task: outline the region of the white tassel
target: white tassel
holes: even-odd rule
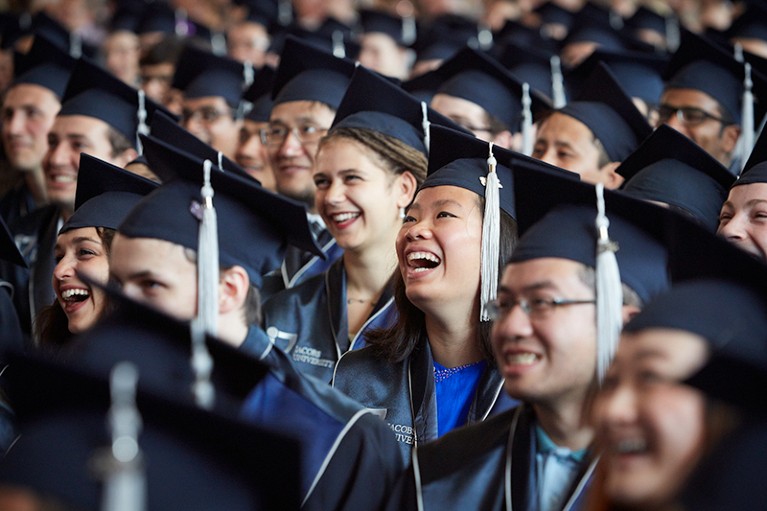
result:
[[[499,195],[501,185],[496,170],[497,162],[493,153],[493,142],[489,143],[488,172],[485,183],[485,200],[481,247],[481,288],[480,321],[491,321],[491,316],[487,306],[496,298],[497,294],[500,241],[500,199]]]
[[[596,185],[597,207],[596,228],[597,232],[596,283],[597,360],[597,375],[600,386],[616,351],[622,327],[622,307],[623,299],[619,268],[615,253],[618,249],[617,244],[609,239],[609,220],[605,213],[605,205],[603,193],[604,186],[600,183]]]
[[[733,47],[733,56],[735,60],[739,63],[743,64],[745,61],[743,50],[742,46],[738,43],[735,43]]]
[[[402,18],[402,41],[405,46],[409,46],[413,44],[416,40],[417,36],[417,29],[416,25],[415,18],[410,15]]]
[[[672,15],[665,18],[666,48],[669,53],[675,53],[680,44],[681,38],[679,22],[675,16]]]
[[[332,52],[335,57],[340,58],[346,58],[346,52],[344,40],[344,34],[339,30],[334,30],[331,37],[332,39]]]
[[[136,140],[137,149],[139,154],[143,154],[143,147],[139,135],[150,135],[150,130],[146,122],[147,116],[145,92],[139,88],[138,93],[138,107],[137,116],[138,124]]]
[[[215,401],[215,390],[211,381],[211,376],[213,368],[213,361],[207,348],[205,341],[205,328],[199,316],[192,320],[190,326],[190,331],[192,343],[191,366],[194,377],[194,381],[192,384],[192,392],[196,405],[204,409],[211,409]]]
[[[205,332],[213,336],[217,335],[219,270],[219,255],[217,221],[216,211],[213,205],[214,191],[210,182],[212,163],[206,159],[203,166],[204,176],[204,184],[201,190],[202,202],[202,218],[199,229],[198,250],[198,291],[197,304],[198,308],[197,315]]]
[[[430,147],[430,122],[428,118],[428,105],[423,101],[421,102],[422,112],[422,129],[424,133],[424,145],[426,150],[426,154],[428,158]]]
[[[551,75],[552,85],[552,95],[553,107],[556,109],[566,106],[566,97],[564,87],[564,81],[561,66],[561,62],[559,57],[555,55],[550,58]]]
[[[245,90],[250,87],[254,81],[255,77],[255,71],[252,63],[247,59],[243,64],[243,80],[244,84],[242,89]]]
[[[217,56],[227,56],[227,48],[226,37],[224,33],[220,32],[215,32],[211,34],[210,42],[211,44],[211,53]]]
[[[744,91],[742,101],[741,124],[742,129],[739,142],[740,144],[740,171],[742,171],[754,147],[754,139],[755,135],[754,130],[754,98],[752,90],[753,84],[751,74],[751,65],[747,61],[744,65],[745,76],[744,77]]]
[[[224,168],[223,163],[223,154],[221,151],[217,151],[217,166],[219,170],[219,171],[223,172]]]
[[[522,153],[527,156],[531,156],[534,148],[533,129],[533,123],[531,105],[530,88],[528,83],[523,83],[522,107]]]
[[[80,36],[75,33],[71,33],[70,38],[70,45],[69,52],[70,56],[74,59],[79,59],[82,55],[82,40]]]
[[[136,406],[135,400],[138,372],[134,364],[127,362],[121,362],[112,369],[110,376],[111,405],[108,418],[112,442],[109,455],[98,459],[99,469],[104,475],[101,511],[143,511],[146,507],[146,481],[142,454],[138,440],[142,427],[142,418]]]

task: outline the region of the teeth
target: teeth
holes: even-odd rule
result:
[[[425,260],[433,262],[439,264],[440,261],[439,258],[434,255],[427,252],[413,252],[407,255],[407,261],[421,260]]]
[[[616,451],[622,454],[644,452],[647,448],[647,444],[645,440],[640,438],[632,439],[623,440],[618,443],[616,447]]]
[[[55,182],[62,183],[72,183],[76,182],[76,176],[62,175],[56,175],[51,177],[51,180]]]
[[[333,221],[337,222],[341,222],[346,221],[359,216],[361,214],[357,213],[342,213],[333,215],[332,216]]]
[[[509,363],[524,365],[530,365],[534,363],[537,359],[537,355],[533,353],[518,353],[514,354],[511,354],[506,357]]]
[[[75,296],[89,296],[89,291],[85,289],[68,289],[61,293],[62,298],[67,301],[71,299]]]

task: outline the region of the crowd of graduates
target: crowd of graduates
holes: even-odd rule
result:
[[[762,509],[766,506],[767,425],[762,391],[767,381],[767,5],[763,0],[604,0],[379,0],[52,0],[11,3],[0,15],[0,88],[2,92],[0,207],[0,510],[292,509],[675,510]]]

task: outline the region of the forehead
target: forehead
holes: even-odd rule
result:
[[[192,98],[185,98],[183,102],[184,108],[191,109],[195,109],[208,107],[219,108],[225,108],[228,106],[224,98],[220,96],[202,96],[204,97]]]
[[[579,262],[562,258],[550,257],[546,258],[538,258],[520,262],[509,263],[503,273],[501,284],[504,289],[513,292],[522,292],[533,286],[539,286],[543,284],[547,287],[558,289],[580,285],[586,292],[590,289],[580,277],[587,267]]]
[[[398,47],[394,39],[386,33],[380,32],[369,32],[363,34],[361,39],[363,47],[373,47],[383,49],[389,49],[393,50]]]
[[[105,121],[93,117],[81,115],[68,115],[64,116],[58,115],[50,131],[61,136],[72,135],[90,136],[91,137],[102,135],[105,139],[109,126]]]
[[[300,122],[308,122],[329,127],[332,122],[335,115],[334,111],[326,105],[320,102],[314,101],[301,100],[299,101],[289,101],[275,105],[272,109],[270,116],[270,122],[279,122],[287,124],[292,124]]]
[[[670,376],[679,380],[686,379],[703,366],[708,356],[708,345],[705,339],[696,334],[684,330],[668,328],[648,328],[635,332],[624,332],[621,336],[617,358],[625,367],[632,367],[640,363],[657,365],[665,368]]]
[[[465,207],[473,207],[477,205],[478,201],[478,195],[471,191],[461,187],[445,185],[424,188],[418,192],[414,199],[411,207],[426,208],[432,207],[440,205],[444,201],[453,201]]]
[[[767,201],[767,183],[751,183],[749,184],[734,186],[730,191],[726,202],[734,206],[743,206],[746,202],[755,201]]]
[[[683,88],[672,88],[664,91],[661,98],[661,102],[673,106],[683,106],[699,108],[709,112],[720,110],[718,102],[713,98],[707,94],[699,90]]]
[[[22,83],[24,84],[18,84],[10,88],[6,93],[3,100],[3,105],[6,107],[17,106],[29,102],[35,102],[50,101],[59,104],[57,97],[50,89],[36,84]]]
[[[84,238],[100,243],[101,243],[101,239],[95,227],[82,227],[84,228],[73,229],[61,234],[57,238],[56,246],[62,246]]]
[[[486,112],[482,107],[471,101],[458,97],[442,93],[438,93],[432,99],[430,104],[431,108],[444,115],[450,117],[479,118],[483,118]]]
[[[554,112],[540,124],[537,135],[538,139],[543,139],[552,142],[561,141],[573,144],[593,144],[594,136],[590,129],[580,121],[568,115],[558,112]]]
[[[170,268],[178,268],[177,264],[181,261],[186,261],[189,265],[193,265],[184,254],[185,250],[183,246],[168,241],[155,238],[131,238],[118,233],[114,239],[112,249],[113,270],[120,272],[124,263],[135,265],[139,264],[164,263]]]

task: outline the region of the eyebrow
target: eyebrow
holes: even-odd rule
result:
[[[545,289],[559,289],[553,282],[549,280],[543,281],[538,281],[523,287],[521,291],[523,293]],[[510,294],[514,294],[514,292],[508,287],[501,284],[497,292],[502,292]]]
[[[635,354],[633,358],[638,361],[641,361],[649,359],[667,359],[667,354],[657,349],[653,348],[645,348],[640,350]]]
[[[307,124],[305,123],[314,124],[320,124],[316,119],[312,117],[308,117],[304,116],[305,117],[299,117],[293,120],[296,123],[300,123]],[[275,119],[268,122],[271,124],[281,124],[287,126],[291,124],[285,120],[281,119]]]

